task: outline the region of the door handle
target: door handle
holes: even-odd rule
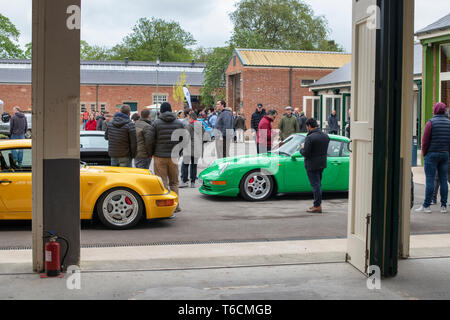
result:
[[[336,166],[340,166],[342,163],[343,162],[337,161],[331,161],[331,164]]]
[[[1,182],[0,180],[0,184],[11,184],[12,182],[13,181],[2,180]]]

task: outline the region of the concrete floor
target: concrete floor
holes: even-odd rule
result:
[[[275,266],[190,270],[107,272],[98,272],[88,271],[81,274],[81,290],[67,290],[66,279],[40,279],[35,275],[18,275],[0,276],[0,300],[15,299],[65,299],[150,300],[221,300],[225,299],[238,300],[298,300],[321,299],[342,300],[346,299],[357,300],[405,300],[430,299],[445,300],[450,299],[450,258],[400,261],[400,274],[397,278],[381,280],[381,290],[368,290],[367,279],[357,270],[345,263],[312,264],[285,266]]]

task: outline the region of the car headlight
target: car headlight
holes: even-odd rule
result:
[[[219,173],[220,175],[223,174],[226,169],[227,169],[228,165],[229,164],[222,164],[220,165],[219,166],[219,171],[220,169]]]

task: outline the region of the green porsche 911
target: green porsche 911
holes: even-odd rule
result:
[[[300,153],[300,149],[306,138],[306,134],[295,134],[286,139],[278,149],[266,154],[240,156],[216,160],[212,165],[201,173],[199,177],[203,182],[200,192],[207,195],[233,197],[240,195],[248,201],[263,201],[278,193],[299,193],[312,191],[306,172],[303,157]],[[330,142],[328,152],[328,168],[324,171],[322,183],[323,191],[349,191],[349,164],[350,152],[349,147],[350,139],[340,136],[330,135]]]

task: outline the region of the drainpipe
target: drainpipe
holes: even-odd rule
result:
[[[289,106],[292,106],[292,81],[293,69],[294,68],[290,67],[289,74]]]
[[[99,88],[99,84],[97,84],[96,87],[96,109],[97,113],[99,111],[98,106],[98,96]]]

